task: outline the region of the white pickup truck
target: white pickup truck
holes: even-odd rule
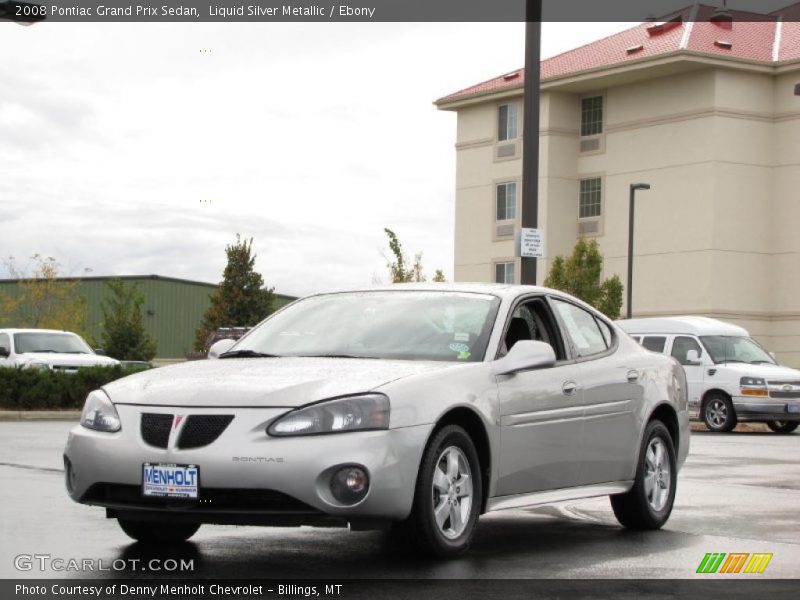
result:
[[[63,331],[42,329],[0,329],[0,367],[38,368],[64,372],[76,372],[78,368],[96,366],[111,366],[119,364],[117,360],[98,354],[77,334]]]
[[[776,364],[773,356],[754,340],[744,328],[706,317],[692,316],[675,317],[631,319],[618,321],[619,326],[647,349],[672,356],[683,366],[687,378],[689,409],[691,417],[701,419],[711,431],[724,432],[732,430],[739,421],[764,422],[777,433],[792,433],[800,424],[800,371]]]

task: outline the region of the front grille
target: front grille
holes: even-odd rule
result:
[[[99,483],[91,486],[80,500],[84,502],[122,507],[163,509],[178,508],[184,511],[209,513],[224,511],[267,512],[289,514],[301,514],[319,513],[318,510],[286,494],[274,490],[260,489],[201,488],[199,500],[192,500],[161,497],[143,497],[140,486],[121,484]]]
[[[142,439],[149,445],[161,448],[167,447],[173,420],[173,414],[153,413],[142,413],[140,428]]]
[[[233,415],[192,415],[189,416],[180,434],[177,447],[181,449],[189,449],[202,447],[210,444],[216,440],[223,432],[234,418]]]
[[[800,381],[767,381],[770,391],[770,397],[782,399],[800,399]],[[787,391],[785,391],[781,388],[788,385],[794,388]]]

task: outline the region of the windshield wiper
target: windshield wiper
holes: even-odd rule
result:
[[[29,350],[22,353],[62,353],[58,351],[50,349],[39,349],[35,350]]]
[[[281,357],[280,355],[268,354],[246,349],[236,350],[226,352],[219,355],[219,359],[228,358],[264,358]]]
[[[297,357],[312,358],[337,358],[360,359],[375,359],[375,357],[367,356],[354,355],[344,354],[314,354],[312,355],[296,355]]]

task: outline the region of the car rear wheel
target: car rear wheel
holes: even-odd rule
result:
[[[177,543],[185,541],[192,537],[196,533],[200,527],[200,523],[163,523],[123,519],[119,518],[118,522],[123,531],[130,537],[135,540],[144,543]]]
[[[617,520],[627,528],[641,530],[652,530],[661,528],[670,516],[674,501],[677,481],[677,472],[675,452],[671,435],[661,421],[653,420],[647,426],[640,450],[635,481],[630,491],[610,497],[612,507]]]
[[[708,429],[714,432],[728,432],[734,429],[737,423],[737,418],[731,400],[726,395],[718,393],[712,393],[706,400],[704,404],[702,413],[704,422]]]
[[[777,421],[773,421],[767,422],[767,426],[774,432],[784,434],[788,434],[793,432],[797,429],[800,423],[796,422],[775,420]]]
[[[397,527],[403,537],[422,553],[443,558],[453,557],[467,550],[472,540],[479,515],[482,495],[481,471],[476,449],[471,439],[464,429],[455,425],[447,425],[436,433],[424,451],[418,476],[411,516]]]

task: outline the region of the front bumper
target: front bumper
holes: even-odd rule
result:
[[[77,425],[71,432],[64,452],[68,492],[74,501],[108,508],[110,516],[163,519],[165,515],[175,519],[209,523],[296,524],[332,517],[341,520],[402,520],[410,513],[421,455],[433,424],[382,431],[368,431],[300,437],[270,437],[265,432],[267,425],[287,409],[223,408],[206,409],[117,405],[123,429],[115,433],[96,432]],[[173,432],[166,449],[145,444],[140,433],[140,416],[142,412],[180,413],[190,415],[229,413],[234,415],[233,421],[215,441],[201,448],[179,449],[175,445]],[[200,498],[196,501],[142,498],[139,492],[142,482],[142,466],[144,462],[198,465],[200,474]],[[347,506],[337,502],[330,493],[329,480],[336,468],[357,464],[368,471],[371,484],[367,495],[355,505]]]
[[[788,421],[800,421],[800,400],[773,399],[766,397],[757,398],[738,396],[734,396],[732,400],[737,417],[741,421],[771,421],[775,420]]]

